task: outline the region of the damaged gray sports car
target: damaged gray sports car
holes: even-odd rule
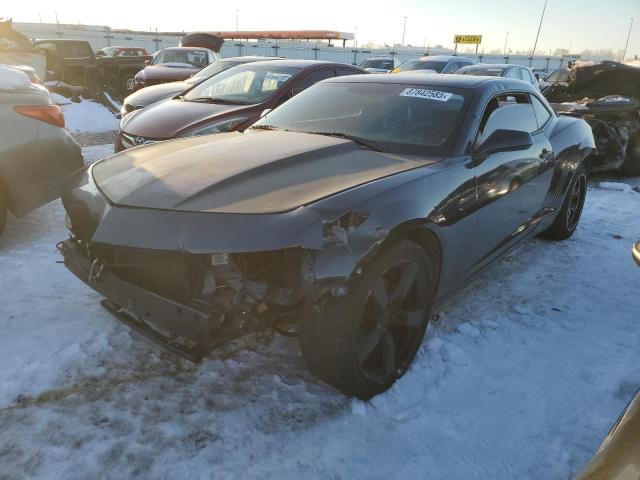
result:
[[[228,133],[175,140],[129,149],[79,172],[63,196],[71,238],[59,244],[67,268],[105,297],[103,305],[120,320],[170,350],[196,361],[226,341],[270,326],[299,337],[304,361],[315,375],[349,395],[366,399],[386,389],[406,371],[420,346],[432,312],[471,277],[522,241],[538,233],[554,239],[567,239],[578,225],[586,193],[586,163],[594,159],[595,147],[590,127],[580,119],[557,116],[536,88],[515,79],[409,74],[341,77],[323,81],[281,105],[244,133]]]
[[[615,170],[625,176],[640,176],[640,68],[611,61],[578,63],[569,70],[569,82],[552,84],[542,91],[557,113],[585,119],[592,127],[598,151],[598,157],[591,165],[592,172]]]

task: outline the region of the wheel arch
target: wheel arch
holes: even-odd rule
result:
[[[437,288],[438,287],[443,264],[443,252],[442,241],[435,231],[432,224],[422,221],[413,220],[406,222],[395,227],[383,241],[379,243],[362,258],[358,265],[363,265],[369,263],[383,251],[387,249],[392,245],[403,240],[410,240],[416,243],[425,251],[432,263],[434,268],[434,276],[433,280]]]

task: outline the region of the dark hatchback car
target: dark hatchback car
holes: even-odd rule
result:
[[[114,316],[171,350],[196,361],[227,340],[273,325],[298,334],[303,356],[312,373],[346,393],[366,399],[386,389],[407,370],[421,344],[431,312],[474,275],[532,235],[541,234],[558,240],[570,237],[578,225],[587,189],[585,163],[596,152],[591,130],[584,120],[557,116],[538,91],[522,81],[457,75],[349,75],[320,82],[279,106],[246,131],[173,140],[130,150],[96,163],[79,174],[62,198],[70,219],[72,238],[59,244],[68,268],[107,299],[102,303]]]
[[[455,74],[482,76],[488,76],[510,78],[523,80],[538,89],[540,88],[538,81],[529,68],[517,65],[509,64],[476,64],[464,67],[456,71]]]
[[[337,63],[307,60],[274,60],[236,66],[214,76],[193,88],[181,96],[161,101],[141,110],[134,111],[122,119],[119,133],[115,140],[115,152],[136,146],[174,138],[242,130],[257,121],[265,110],[277,107],[293,96],[319,81],[338,76],[368,73],[358,67]]]
[[[279,59],[280,57],[245,56],[241,57],[231,57],[216,61],[183,81],[179,81],[150,86],[137,91],[125,98],[120,113],[122,117],[134,110],[140,109],[159,101],[182,93],[196,85],[221,72],[235,66],[251,62]]]
[[[203,69],[203,68],[220,59],[219,55],[215,52],[207,48],[195,47],[176,47],[165,49],[158,53],[146,67],[135,75],[135,90],[143,88],[147,86],[176,81],[184,80]]]

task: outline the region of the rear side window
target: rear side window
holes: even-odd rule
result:
[[[62,58],[79,58],[90,57],[94,55],[93,51],[88,43],[82,42],[61,42],[57,44],[58,50]]]
[[[533,105],[528,94],[508,94],[494,97],[487,106],[483,115],[476,144],[479,145],[485,141],[493,132],[500,129],[525,131],[531,134],[539,129]]]
[[[336,76],[344,76],[357,74],[361,74],[362,72],[356,70],[345,68],[338,68],[336,71]]]
[[[316,71],[308,75],[297,84],[295,88],[299,91],[307,88],[322,80],[335,77],[336,73],[334,69],[321,69],[323,70]]]
[[[541,128],[547,124],[550,119],[552,115],[548,110],[538,98],[532,95],[531,99],[534,110],[536,116],[538,127]]]

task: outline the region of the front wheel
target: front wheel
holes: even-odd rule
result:
[[[122,81],[121,83],[121,87],[122,93],[125,97],[133,93],[135,89],[135,80],[134,75],[130,74],[124,76]]]
[[[406,372],[422,342],[427,325],[435,292],[433,267],[429,257],[421,247],[412,241],[399,241],[382,252],[361,274],[350,287],[346,296],[339,298],[327,297],[302,320],[300,334],[301,348],[304,359],[311,372],[348,395],[367,399],[387,389]]]
[[[568,190],[562,206],[556,218],[551,226],[541,234],[542,236],[556,240],[564,240],[570,237],[575,230],[580,220],[586,197],[587,185],[587,172],[585,166],[581,164],[575,177]]]
[[[626,177],[640,176],[640,131],[635,136],[629,143],[624,162],[621,168],[621,174]]]

